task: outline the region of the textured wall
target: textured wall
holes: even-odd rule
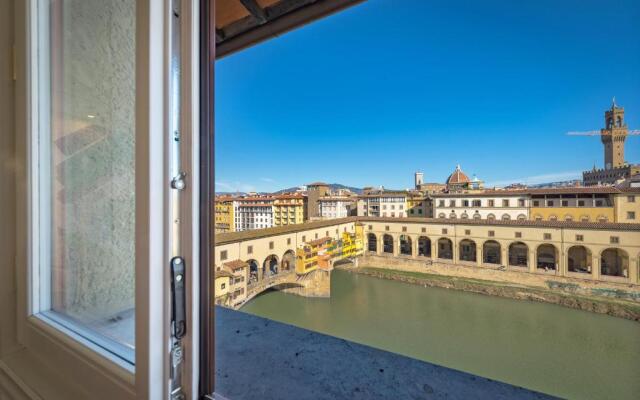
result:
[[[68,0],[62,2],[62,10],[53,9],[52,30],[52,183],[51,190],[53,201],[52,248],[54,307],[86,321],[108,317],[134,306],[134,277],[135,214],[134,182],[135,18],[135,0]]]

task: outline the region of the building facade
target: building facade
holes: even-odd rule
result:
[[[359,195],[357,201],[357,212],[358,216],[385,217],[401,218],[407,216],[407,204],[408,192],[404,191],[391,191],[381,190],[376,192],[372,191],[367,194]]]
[[[529,219],[529,194],[525,191],[487,190],[487,191],[472,193],[450,193],[436,194],[432,195],[433,213],[433,218],[497,220],[525,220]]]
[[[351,215],[355,208],[355,202],[354,198],[345,196],[326,196],[318,199],[318,206],[319,218],[324,220],[329,219],[344,218]]]
[[[294,194],[286,194],[275,196],[273,203],[273,226],[285,226],[303,223],[306,219],[306,205],[307,197],[300,193],[296,193]]]
[[[330,187],[328,184],[321,182],[315,182],[307,185],[307,218],[311,220],[320,219],[319,206],[318,202],[319,198],[324,197],[330,195]]]
[[[235,225],[236,231],[242,231],[268,228],[273,226],[273,205],[274,199],[271,197],[253,197],[237,198],[234,202],[234,209]]]
[[[228,196],[220,196],[215,199],[214,204],[214,228],[216,233],[234,232],[235,230],[234,203],[233,198]]]

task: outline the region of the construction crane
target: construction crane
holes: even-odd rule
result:
[[[567,132],[567,135],[572,136],[594,136],[607,135],[612,134],[606,130],[601,131],[597,130],[598,131],[594,130],[595,131],[573,131]],[[628,130],[627,133],[628,136],[640,136],[640,130]]]

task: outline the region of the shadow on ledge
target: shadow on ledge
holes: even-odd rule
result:
[[[314,400],[325,399],[488,399],[547,399],[552,397],[514,386],[435,365],[355,343],[236,311],[216,307],[216,392],[231,400],[276,399]]]

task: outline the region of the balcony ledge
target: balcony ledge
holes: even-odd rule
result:
[[[473,399],[547,399],[549,396],[514,386],[428,363],[303,329],[216,306],[216,392],[229,399],[235,400],[254,399],[294,399],[298,400],[339,399]]]

